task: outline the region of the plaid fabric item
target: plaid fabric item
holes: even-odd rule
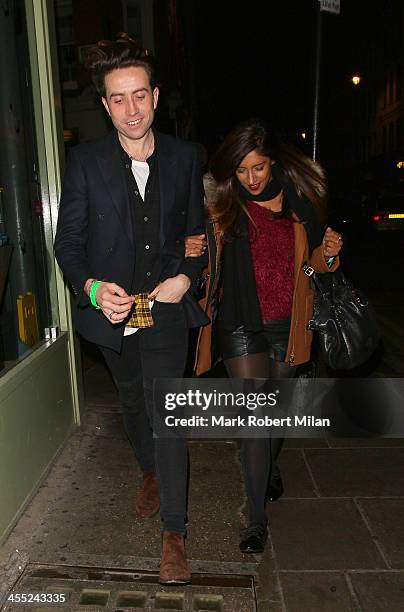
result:
[[[135,300],[132,314],[129,320],[125,325],[129,327],[140,328],[145,328],[153,326],[154,324],[149,303],[148,293],[140,293],[134,295]]]

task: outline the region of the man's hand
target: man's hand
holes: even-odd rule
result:
[[[158,285],[149,295],[149,299],[154,299],[160,302],[176,303],[180,302],[186,292],[189,288],[191,283],[189,277],[183,274],[177,274],[179,275],[167,279]]]
[[[122,322],[129,314],[134,302],[134,297],[127,294],[125,290],[116,284],[107,282],[102,282],[97,288],[95,298],[103,313],[107,317],[111,323],[116,324]],[[92,279],[88,280],[85,285],[85,290],[88,294],[90,288]]]
[[[206,249],[207,243],[205,239],[205,234],[198,235],[193,235],[185,237],[185,257],[199,257],[204,253]]]
[[[343,242],[340,234],[334,231],[328,226],[324,235],[323,242],[323,251],[325,258],[334,257],[338,255],[342,247]]]

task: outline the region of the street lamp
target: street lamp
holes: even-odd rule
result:
[[[358,190],[360,189],[360,175],[361,153],[361,126],[360,101],[361,87],[359,87],[362,79],[359,73],[354,73],[351,77],[351,82],[355,91],[353,93],[353,120],[354,124],[352,132],[353,142],[353,165],[355,180],[355,185]]]

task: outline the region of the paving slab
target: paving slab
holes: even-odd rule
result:
[[[306,449],[305,454],[321,496],[330,497],[379,496],[404,496],[404,448],[361,448],[357,449],[338,449],[318,450]]]
[[[287,612],[355,612],[357,609],[353,600],[343,573],[323,572],[280,572],[280,579],[286,608]],[[368,611],[372,608],[366,608]]]
[[[284,487],[284,497],[299,498],[312,497],[316,496],[314,484],[306,465],[303,454],[300,450],[295,450],[284,448],[281,453],[278,461],[282,476]]]
[[[281,499],[276,503],[271,505],[269,513],[271,535],[279,570],[302,570],[337,570],[357,568],[385,568],[386,566],[361,516],[352,500],[328,500],[324,499],[288,500]]]
[[[328,445],[332,448],[375,448],[396,447],[400,448],[404,446],[404,439],[399,437],[392,437],[356,438],[327,438]]]
[[[390,567],[395,568],[404,569],[404,499],[361,499],[357,502],[363,510],[367,518],[372,532],[377,538],[381,545],[383,550],[387,557]],[[404,601],[404,592],[403,594],[403,603]]]
[[[87,435],[79,453],[66,450],[62,463],[57,466],[64,476],[57,489],[55,481],[49,484],[55,496],[50,502],[47,515],[40,520],[30,554],[40,562],[62,562],[70,555],[81,553],[104,555],[124,555],[148,557],[158,556],[160,544],[160,522],[157,516],[143,524],[136,515],[134,507],[135,497],[141,481],[141,475],[127,441]]]
[[[274,571],[266,571],[264,577],[260,571],[259,571],[262,581],[261,586],[260,584],[256,585],[256,589],[257,609],[253,612],[285,612],[284,602],[278,573]]]
[[[388,572],[377,574],[372,572],[364,574],[356,573],[350,576],[351,581],[362,610],[374,612],[384,612],[388,611],[395,612],[401,612],[404,608],[404,572]]]
[[[237,444],[229,442],[203,442],[189,442],[190,472],[188,515],[189,522],[188,529],[189,537],[188,550],[190,555],[199,559],[216,559],[225,561],[246,559],[239,551],[239,529],[244,525],[243,516],[241,509],[244,501],[244,489],[240,471]]]
[[[301,449],[312,448],[328,448],[329,446],[328,440],[325,436],[321,438],[286,438],[284,442],[283,449],[287,449],[291,448],[293,449],[297,448]]]
[[[134,510],[135,499],[141,483],[141,473],[125,435],[120,414],[106,412],[105,405],[101,411],[90,407],[81,427],[71,438],[54,465],[51,473],[41,486],[43,494],[49,493],[45,511],[38,514],[31,526],[33,533],[32,542],[26,543],[30,558],[43,563],[66,563],[79,556],[91,555],[100,557],[149,558],[159,560],[161,544],[161,523],[159,515],[145,521],[138,518]],[[258,560],[253,556],[244,557],[239,550],[239,529],[244,523],[241,510],[244,500],[243,486],[238,459],[237,445],[233,442],[204,441],[189,443],[190,463],[190,481],[188,515],[189,519],[187,547],[189,559],[222,562],[244,562],[256,567]]]
[[[404,449],[403,439],[319,439],[287,439],[279,459],[286,492],[280,500],[266,506],[271,525],[269,541],[263,555],[240,555],[238,530],[246,521],[245,497],[239,462],[237,441],[189,441],[191,471],[188,512],[189,519],[187,548],[193,574],[254,575],[258,612],[351,611],[359,601],[363,611],[404,610],[402,577],[404,568]],[[85,386],[88,407],[81,427],[71,437],[6,543],[0,550],[0,591],[29,563],[133,570],[138,568],[157,576],[160,551],[160,520],[158,516],[143,522],[135,515],[134,502],[140,483],[141,475],[124,431],[120,406],[115,387],[101,359],[85,361]],[[213,606],[214,598],[202,599],[201,604]],[[185,589],[184,602],[192,601]],[[194,604],[184,604],[184,609],[192,609]],[[162,597],[160,604],[171,603]]]
[[[75,474],[68,468],[60,466],[64,473],[63,488],[49,506],[50,512],[39,524],[30,554],[40,561],[62,562],[70,555],[79,554],[118,555],[148,557],[159,557],[161,523],[158,516],[143,521],[136,516],[134,502],[140,483],[140,474],[127,441],[100,437],[89,438],[88,447],[82,449],[84,455],[75,457]],[[191,469],[188,514],[189,521],[187,547],[189,558],[223,561],[242,561],[243,557],[238,548],[238,532],[242,524],[239,509],[242,498],[242,487],[239,468],[235,461],[235,449],[233,444],[192,443],[190,447],[190,461]],[[71,463],[68,458],[64,466],[73,465],[73,457]]]

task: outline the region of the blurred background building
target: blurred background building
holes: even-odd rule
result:
[[[358,75],[362,78],[352,93],[356,99],[354,103],[357,110],[358,152],[361,180],[364,187],[371,182],[380,189],[387,188],[398,190],[404,183],[403,147],[404,137],[404,100],[403,91],[404,69],[404,46],[403,42],[404,24],[404,7],[401,2],[397,7],[393,4],[386,6],[382,4],[376,5],[371,12],[372,18],[366,25],[366,30],[361,38],[358,55]]]
[[[193,137],[195,130],[193,119],[194,93],[191,40],[195,32],[197,15],[192,9],[192,4],[183,0],[165,0],[157,2],[145,0],[56,0],[55,4],[59,62],[63,101],[64,126],[68,143],[88,141],[101,135],[111,128],[103,107],[91,84],[88,73],[84,67],[84,58],[90,46],[102,39],[114,39],[119,32],[126,31],[159,59],[159,74],[161,82],[162,96],[159,105],[158,124],[161,129],[185,138]]]

